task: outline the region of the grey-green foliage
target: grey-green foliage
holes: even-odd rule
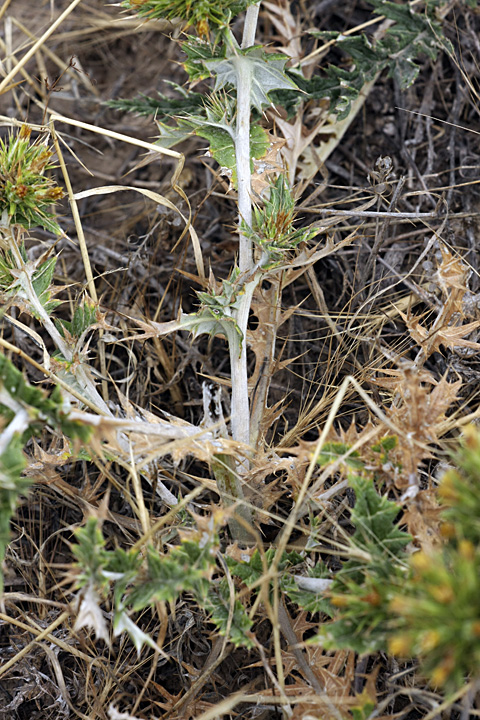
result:
[[[199,606],[205,609],[221,634],[229,632],[228,639],[236,645],[252,646],[252,641],[248,633],[252,624],[243,605],[236,598],[231,598],[228,583],[211,579],[217,572],[216,562],[217,540],[214,533],[209,539],[185,539],[166,553],[162,553],[152,546],[148,547],[146,559],[142,559],[137,550],[106,550],[103,536],[96,518],[89,518],[85,527],[77,531],[73,551],[77,560],[78,572],[77,587],[93,586],[99,600],[106,600],[113,584],[114,612],[114,632],[126,631],[139,650],[144,643],[151,644],[151,639],[141,631],[129,616],[159,602],[174,604],[185,592],[193,596]]]
[[[349,482],[356,494],[356,502],[350,517],[356,529],[351,539],[351,556],[338,572],[330,589],[329,596],[333,607],[337,608],[333,623],[323,626],[318,637],[325,647],[353,649],[358,652],[373,652],[386,647],[391,617],[389,605],[394,594],[406,580],[408,572],[406,548],[412,537],[398,527],[399,506],[376,491],[373,479],[366,474],[357,474],[349,476]]]
[[[24,269],[20,271],[11,252],[6,250],[0,257],[0,289],[9,297],[19,300],[22,306],[26,306],[31,314],[36,316],[36,311],[29,301],[28,295],[22,285],[26,278],[25,272],[30,276],[32,286],[38,300],[49,315],[61,302],[52,298],[53,279],[57,258],[53,256],[37,262],[37,266],[30,264],[23,245],[19,249],[20,255],[24,263]]]
[[[418,76],[420,59],[425,56],[435,59],[440,49],[451,48],[444,36],[441,24],[436,17],[434,3],[415,12],[407,3],[395,3],[382,0],[370,0],[375,14],[382,15],[393,23],[380,40],[374,40],[365,34],[346,36],[338,32],[310,30],[308,32],[324,41],[334,40],[336,45],[352,62],[348,65],[330,64],[308,80],[300,71],[284,70],[285,58],[280,56],[268,56],[269,64],[262,55],[262,65],[257,76],[259,94],[254,104],[260,107],[267,102],[283,107],[292,113],[299,101],[311,99],[329,99],[329,112],[336,113],[340,120],[349,114],[351,106],[365,84],[383,70],[388,69],[389,76],[394,77],[403,89],[409,87]],[[235,78],[225,45],[210,42],[189,35],[182,47],[187,56],[184,66],[192,82],[210,77],[216,67],[218,71],[217,87],[234,86]],[[138,113],[155,115],[158,120],[191,114],[202,116],[200,93],[187,93],[177,88],[179,96],[173,100],[159,93],[157,98],[142,97],[131,100],[119,100],[111,103],[113,107]],[[257,47],[245,52],[244,57],[258,60],[262,51]],[[276,84],[271,82],[273,73]]]
[[[20,496],[26,493],[31,483],[31,479],[22,475],[27,463],[22,449],[31,436],[39,433],[47,426],[65,434],[69,438],[79,438],[85,442],[89,439],[92,430],[81,423],[69,418],[69,410],[57,386],[49,395],[26,382],[22,374],[4,355],[0,353],[0,415],[5,426],[0,434],[0,566],[10,537],[10,522]],[[3,578],[0,572],[0,593],[3,587]]]
[[[384,0],[368,0],[374,7],[374,13],[383,15],[393,22],[380,40],[369,39],[365,34],[354,36],[346,36],[336,32],[308,31],[315,36],[325,41],[335,40],[338,48],[351,58],[352,64],[347,68],[331,64],[322,73],[307,80],[295,73],[295,79],[299,87],[312,99],[328,98],[330,102],[329,112],[335,112],[340,119],[348,116],[352,103],[357,97],[363,86],[386,68],[390,77],[394,77],[402,89],[408,88],[416,79],[420,70],[419,59],[425,56],[435,59],[440,49],[448,46],[441,27],[430,7],[415,12],[407,3],[395,3]],[[280,101],[280,96],[274,97]]]
[[[196,115],[203,112],[205,98],[204,94],[192,91],[187,93],[182,87],[175,83],[166,81],[172,88],[177,93],[178,97],[171,97],[157,91],[156,96],[152,97],[142,94],[136,98],[132,99],[111,100],[106,103],[109,107],[117,109],[134,112],[140,115],[147,116],[170,117],[190,115]]]
[[[79,305],[75,308],[72,320],[68,321],[63,319],[56,320],[56,325],[64,337],[65,335],[65,330],[75,339],[80,338],[84,332],[94,325],[96,321],[96,317],[97,307],[95,303],[88,298],[84,298]]]

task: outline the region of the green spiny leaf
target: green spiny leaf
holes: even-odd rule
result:
[[[205,98],[202,93],[191,92],[187,93],[179,86],[172,83],[178,91],[182,93],[181,98],[171,98],[157,91],[157,97],[150,97],[142,94],[138,97],[133,99],[123,99],[108,101],[106,104],[112,108],[132,112],[144,116],[154,116],[159,122],[163,118],[167,118],[182,115],[196,115],[203,109]]]
[[[12,438],[0,456],[0,596],[3,590],[3,576],[1,569],[6,547],[10,541],[10,521],[15,511],[19,496],[27,491],[31,483],[31,479],[23,477],[22,473],[26,465],[25,458],[22,451],[23,442],[17,433]]]
[[[217,58],[205,61],[205,66],[216,75],[215,91],[230,85],[238,87],[239,78],[243,74],[249,74],[251,78],[251,103],[260,113],[264,106],[272,104],[268,96],[271,91],[285,89],[298,89],[293,80],[285,74],[285,64],[289,57],[279,54],[265,54],[262,48],[254,47],[242,52],[237,50],[226,58]]]
[[[88,299],[83,299],[79,307],[75,308],[73,319],[72,318],[71,331],[75,337],[80,337],[85,330],[95,324],[96,320],[96,304],[92,301]]]
[[[356,530],[352,541],[372,554],[380,554],[384,556],[387,563],[401,554],[411,538],[408,534],[400,530],[395,523],[399,510],[397,504],[378,494],[371,479],[363,476],[354,476],[349,478],[351,485],[355,491],[356,497],[355,507],[352,511],[352,522],[356,525]]]
[[[252,622],[249,618],[245,608],[239,600],[235,599],[233,606],[233,614],[231,610],[230,590],[226,580],[222,580],[217,589],[209,592],[206,604],[206,608],[211,614],[211,619],[218,629],[221,635],[225,635],[227,632],[230,616],[232,617],[228,639],[236,646],[243,646],[249,648],[254,647],[254,643],[252,639],[248,634],[252,626]]]

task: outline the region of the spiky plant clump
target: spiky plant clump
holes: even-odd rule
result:
[[[138,15],[149,19],[184,20],[188,26],[196,26],[197,31],[200,36],[208,34],[210,24],[217,26],[227,25],[230,18],[245,10],[248,4],[247,0],[135,0],[124,0],[121,6],[135,11]]]
[[[436,550],[415,552],[411,560],[413,574],[407,589],[392,599],[391,610],[400,617],[400,627],[390,640],[389,648],[393,655],[418,656],[433,685],[443,687],[448,691],[458,689],[468,676],[478,679],[480,662],[480,500],[478,489],[480,474],[480,435],[474,426],[466,429],[462,446],[454,458],[456,467],[445,474],[439,489],[440,498],[448,506],[443,513],[442,533],[446,539],[445,545]]]
[[[50,161],[52,153],[44,144],[30,141],[31,128],[24,124],[16,135],[12,134],[5,140],[0,140],[0,211],[3,225],[20,225],[27,229],[38,226],[60,235],[61,231],[50,208],[64,196],[64,191],[44,174],[53,167]]]

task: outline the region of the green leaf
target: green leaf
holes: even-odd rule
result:
[[[446,42],[440,25],[429,8],[415,13],[408,3],[394,3],[383,0],[369,0],[378,14],[382,14],[395,23],[386,32],[383,38],[373,43],[365,35],[348,37],[338,33],[323,33],[314,30],[308,32],[317,37],[337,40],[337,46],[354,61],[351,67],[346,69],[333,65],[328,66],[322,75],[314,76],[308,80],[300,77],[296,78],[298,86],[313,99],[330,98],[330,113],[336,113],[339,119],[348,116],[352,101],[355,100],[365,83],[375,78],[376,74],[388,67],[389,76],[395,77],[402,89],[409,87],[415,80],[419,71],[418,59],[424,54],[433,59]]]
[[[71,327],[71,332],[74,337],[79,337],[90,327],[96,323],[96,304],[91,300],[84,298],[79,306],[75,309]]]
[[[212,75],[206,64],[207,61],[221,58],[225,56],[225,45],[213,45],[201,39],[191,36],[187,36],[185,41],[181,46],[187,56],[187,60],[182,65],[189,76],[190,82],[196,82],[206,79]]]
[[[346,466],[355,470],[360,471],[364,469],[364,463],[360,458],[359,451],[352,451],[347,457],[343,457],[349,452],[350,448],[348,445],[338,442],[327,442],[322,448],[317,461],[320,466],[325,466],[331,463],[335,463],[341,460]]]
[[[155,143],[164,148],[169,149],[189,138],[192,134],[193,130],[191,126],[178,125],[174,126],[158,122],[157,126],[159,130],[159,136]]]
[[[109,552],[105,550],[105,540],[97,517],[89,517],[84,527],[77,529],[75,533],[76,543],[72,545],[72,552],[76,559],[78,566],[81,571],[76,583],[79,588],[91,583],[103,593],[108,586],[109,582],[103,573],[109,562]]]
[[[167,118],[179,115],[195,115],[202,111],[204,106],[205,98],[204,94],[191,91],[187,93],[181,87],[174,83],[169,83],[181,94],[181,98],[171,98],[157,91],[157,97],[150,97],[143,94],[133,99],[122,99],[109,101],[105,104],[115,109],[122,110],[135,113],[142,116],[154,116],[157,121]]]
[[[411,536],[398,528],[395,521],[399,513],[399,508],[397,504],[378,494],[371,479],[363,476],[353,476],[348,479],[356,494],[356,502],[351,514],[352,520],[356,527],[353,542],[373,555],[384,556],[386,564],[399,556],[411,540]]]
[[[207,139],[210,144],[210,151],[212,155],[222,168],[226,168],[231,171],[232,184],[236,187],[236,158],[233,131],[229,131],[221,127],[214,127],[205,125],[195,131],[198,136]],[[259,159],[265,156],[269,148],[269,143],[266,131],[259,124],[252,124],[250,127],[250,149],[251,167],[252,173],[254,169],[253,159]]]
[[[356,503],[352,513],[352,521],[355,525],[355,533],[351,539],[352,555],[337,574],[328,594],[333,607],[337,609],[334,622],[323,627],[317,639],[329,648],[348,648],[360,653],[385,649],[391,625],[390,603],[394,595],[399,592],[409,576],[407,563],[408,557],[405,548],[412,538],[394,524],[400,509],[397,505],[376,492],[372,478],[357,476],[348,478],[356,493]],[[366,557],[355,556],[355,549],[360,549]]]
[[[229,586],[226,580],[222,580],[218,587],[218,590],[209,592],[206,604],[206,608],[211,615],[212,620],[221,635],[226,635],[228,628],[231,611],[230,606],[231,602]],[[235,646],[243,646],[249,648],[255,647],[252,639],[248,634],[251,629],[253,623],[249,618],[245,608],[238,599],[234,599],[233,614],[230,628],[228,638]]]
[[[237,50],[225,58],[214,59],[205,61],[204,65],[216,76],[215,91],[230,85],[236,88],[240,78],[244,73],[251,76],[251,103],[260,113],[264,106],[273,104],[267,96],[271,91],[285,89],[298,89],[294,81],[285,74],[285,67],[288,57],[281,54],[265,54],[262,48],[257,47],[242,51]]]
[[[117,547],[114,551],[110,552],[108,558],[108,562],[106,566],[106,575],[115,578],[114,591],[115,603],[118,608],[121,605],[123,597],[129,584],[134,582],[140,570],[142,559],[139,551],[133,550],[126,551],[121,548]]]
[[[250,587],[259,582],[264,574],[264,566],[262,562],[262,557],[257,548],[253,553],[249,560],[245,562],[237,561],[227,556],[226,561],[232,575],[240,578],[246,585]],[[284,552],[278,567],[279,571],[283,571],[290,567],[299,563],[303,562],[303,557],[295,552],[288,553]],[[268,569],[276,553],[276,548],[269,548],[265,553],[265,564]]]
[[[32,280],[32,286],[40,302],[49,315],[61,302],[56,300],[50,301],[51,296],[52,284],[57,258],[54,256],[41,264],[37,270],[33,273]],[[33,307],[32,311],[35,316],[35,314]]]
[[[161,556],[157,551],[150,547],[147,552],[147,561],[148,569],[146,577],[132,589],[128,599],[134,610],[139,610],[158,601],[173,602],[185,591],[194,591],[202,597],[208,593],[208,580],[215,562],[215,558],[211,556],[207,547],[202,548],[195,542],[183,542],[181,546],[172,550],[169,555]]]
[[[217,310],[210,308],[200,309],[197,314],[184,315],[181,320],[182,328],[188,330],[196,337],[201,334],[207,334],[213,337],[219,335],[224,335],[231,347],[238,347],[240,353],[243,340],[243,334],[235,320]]]
[[[232,575],[239,577],[246,585],[250,587],[259,581],[264,573],[264,566],[262,562],[262,558],[260,553],[257,548],[252,555],[248,562],[242,562],[234,560],[230,557],[226,557],[227,564]],[[267,567],[269,562],[272,560],[275,553],[275,549],[269,549],[265,552]]]

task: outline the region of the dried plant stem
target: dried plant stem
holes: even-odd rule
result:
[[[4,77],[0,83],[0,93],[5,91],[9,86],[15,76],[26,64],[31,57],[33,57],[38,50],[55,31],[82,0],[73,0],[70,4],[53,23],[49,26],[45,32],[25,54],[12,70]]]

